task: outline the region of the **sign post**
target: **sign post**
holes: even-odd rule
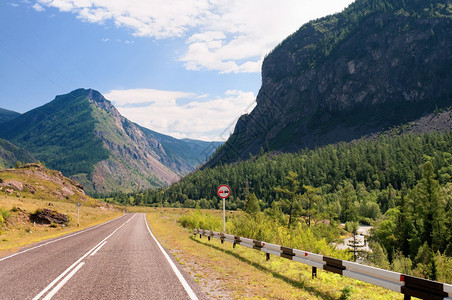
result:
[[[78,212],[78,216],[77,227],[79,227],[79,213],[81,205],[80,201],[79,203],[78,201],[76,205],[77,205]]]
[[[223,199],[223,233],[225,233],[225,199],[230,196],[231,190],[229,186],[227,185],[220,185],[217,190],[217,194],[219,197]]]

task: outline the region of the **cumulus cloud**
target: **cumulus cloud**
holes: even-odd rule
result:
[[[226,140],[232,131],[239,116],[252,110],[255,105],[255,93],[236,90],[227,90],[223,96],[212,98],[205,94],[201,95],[189,92],[156,90],[152,89],[130,89],[128,90],[113,90],[105,94],[106,98],[112,101],[122,115],[146,128],[178,138],[189,138],[209,141],[216,140]]]
[[[354,0],[245,0],[134,0],[131,6],[130,1],[116,0],[36,0],[36,5],[42,7],[53,7],[62,11],[75,13],[81,20],[89,22],[103,24],[107,22],[113,22],[116,26],[130,28],[134,36],[145,37],[150,37],[158,39],[179,37],[185,39],[187,46],[186,51],[179,59],[188,70],[214,70],[224,73],[259,72],[263,58],[268,52],[286,37],[295,31],[303,24],[310,20],[340,11]]]

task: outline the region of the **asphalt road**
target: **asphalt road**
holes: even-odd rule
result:
[[[33,245],[11,256],[0,258],[0,299],[199,299],[205,298],[199,288],[190,277],[186,275],[172,256],[168,254],[154,238],[145,220],[145,214],[127,214],[119,218],[89,229]]]

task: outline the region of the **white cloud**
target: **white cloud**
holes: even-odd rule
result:
[[[37,3],[36,3],[31,7],[34,9],[39,12],[41,12],[45,11],[44,7]]]
[[[255,93],[236,90],[226,91],[222,97],[211,98],[207,95],[200,95],[188,92],[155,90],[151,89],[131,89],[129,90],[113,90],[104,95],[116,106],[120,113],[132,121],[152,130],[178,138],[189,138],[209,141],[214,140],[226,140],[233,129],[239,116],[252,110],[255,104]],[[178,100],[184,100],[182,104],[178,104]]]
[[[259,72],[263,57],[274,47],[286,37],[295,31],[303,24],[310,20],[340,11],[354,0],[347,0],[209,0],[134,0],[131,6],[130,1],[116,0],[37,0],[36,5],[56,8],[76,14],[78,18],[88,22],[103,24],[108,21],[113,22],[116,26],[130,28],[135,36],[150,37],[158,39],[174,37],[185,38],[187,49],[184,55],[179,58],[187,69],[194,70],[214,70],[225,73],[252,72]]]

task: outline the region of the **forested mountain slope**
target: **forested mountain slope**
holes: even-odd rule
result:
[[[357,0],[341,13],[309,22],[286,39],[265,58],[262,69],[262,86],[257,97],[257,105],[251,113],[240,118],[232,135],[208,163],[206,167],[245,159],[262,151],[292,151],[356,139],[378,133],[392,127],[417,121],[452,105],[452,5],[450,0]],[[448,131],[452,126],[452,121],[448,118],[442,121]],[[428,132],[437,130],[427,127],[418,127],[419,132]]]
[[[6,140],[0,139],[0,169],[10,168],[15,166],[18,162],[23,163],[29,163],[37,161],[32,155],[32,154],[25,150],[17,147]]]
[[[68,94],[58,96],[51,102],[28,112],[8,122],[2,124],[0,128],[0,136],[28,150],[38,159],[46,163],[48,167],[59,170],[66,176],[73,178],[82,183],[88,192],[106,192],[121,189],[125,191],[130,191],[153,187],[165,186],[169,183],[177,181],[181,176],[191,171],[196,167],[194,158],[189,162],[173,151],[171,146],[164,146],[159,140],[137,125],[120,115],[114,106],[97,91],[90,89],[78,89]],[[202,144],[195,150],[201,153]],[[200,155],[198,164],[204,161]],[[177,144],[178,140],[174,139],[172,143]],[[205,149],[210,143],[205,142]],[[187,141],[179,141],[186,145]],[[160,139],[165,136],[159,135]]]
[[[21,115],[19,113],[12,111],[1,108],[0,109],[0,123],[2,123],[13,119]]]
[[[311,186],[321,189],[322,199],[321,210],[327,210],[330,204],[341,200],[336,193],[346,186],[356,188],[360,186],[368,191],[375,193],[372,197],[378,212],[384,213],[389,208],[396,204],[388,198],[389,190],[399,190],[403,188],[412,188],[422,176],[422,165],[427,161],[431,161],[435,170],[437,178],[442,185],[452,181],[452,133],[409,134],[401,135],[394,132],[346,144],[328,145],[312,150],[306,149],[296,153],[267,153],[233,164],[208,168],[192,173],[165,190],[148,191],[140,194],[143,203],[149,205],[169,205],[193,207],[198,204],[201,208],[220,208],[221,202],[216,193],[218,185],[224,183],[232,188],[231,196],[225,206],[230,209],[246,209],[246,193],[254,193],[260,201],[261,209],[270,208],[273,203],[280,200],[281,196],[275,191],[275,187],[284,186],[289,172],[295,172],[300,186]],[[333,198],[327,194],[336,194]]]

